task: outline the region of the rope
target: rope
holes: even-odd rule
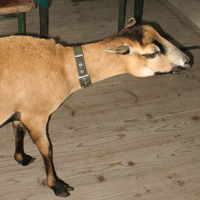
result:
[[[185,51],[193,49],[200,49],[200,45],[196,45],[194,46],[184,47],[180,48],[181,51]]]

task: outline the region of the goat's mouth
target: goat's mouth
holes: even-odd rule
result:
[[[181,74],[185,72],[189,69],[190,69],[190,65],[188,64],[186,65],[183,66],[185,67],[181,66],[176,66],[172,68],[169,72],[155,72],[155,75],[159,75],[170,74]]]
[[[168,73],[173,74],[181,74],[185,72],[189,69],[190,69],[190,65],[188,63],[186,66],[185,64],[183,68],[183,66],[179,66],[173,67],[171,71]]]

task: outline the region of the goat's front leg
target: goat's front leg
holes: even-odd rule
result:
[[[14,121],[12,122],[15,135],[15,152],[14,157],[16,161],[24,166],[26,166],[31,163],[34,162],[35,158],[33,158],[30,156],[24,153],[24,138],[26,131],[25,127],[23,125],[20,121]]]
[[[67,191],[73,191],[74,189],[67,184],[65,182],[58,178],[55,171],[53,162],[52,157],[52,145],[47,132],[48,127],[47,126],[46,130],[33,130],[35,129],[30,130],[30,135],[32,139],[37,146],[39,150],[43,157],[44,162],[47,176],[47,183],[50,188],[54,190],[54,192],[57,196],[66,197],[70,195],[71,194]]]

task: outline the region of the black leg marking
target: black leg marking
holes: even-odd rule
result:
[[[15,147],[16,145],[15,153],[14,157],[16,161],[20,164],[24,166],[26,166],[32,163],[33,161],[34,163],[35,158],[33,158],[30,156],[24,153],[24,138],[26,131],[25,127],[24,127],[20,121],[14,121],[13,123],[13,127],[15,135]]]

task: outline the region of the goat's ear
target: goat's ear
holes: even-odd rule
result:
[[[135,18],[130,18],[128,22],[128,23],[127,27],[131,27],[136,24],[136,22]]]
[[[120,54],[129,54],[130,52],[130,46],[126,44],[125,45],[116,47],[114,48],[105,50],[106,52]]]

